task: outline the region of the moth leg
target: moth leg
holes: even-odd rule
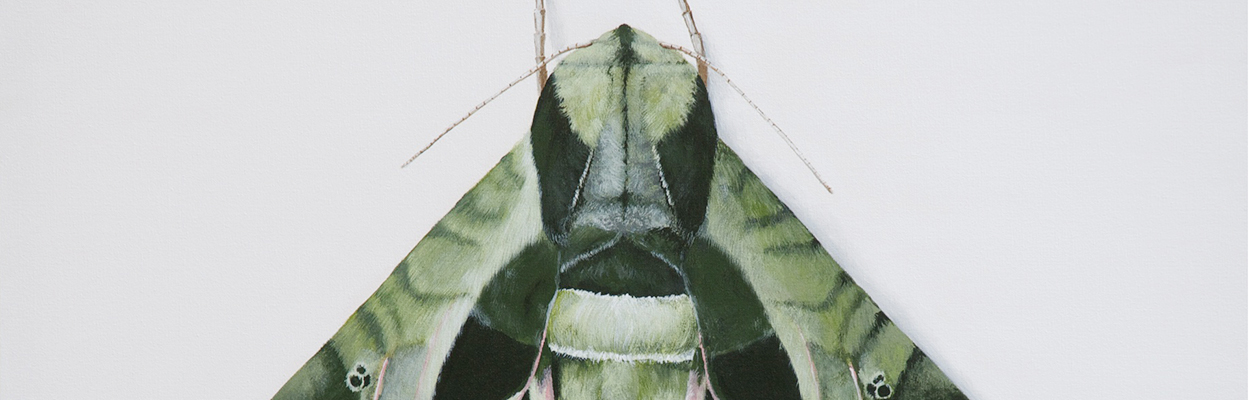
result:
[[[702,399],[704,392],[710,393],[712,400],[719,400],[719,399],[710,381],[710,365],[708,361],[707,351],[704,346],[701,332],[698,337],[699,344],[698,347],[702,362],[702,369],[703,373],[701,377],[699,395],[698,399]]]
[[[531,396],[531,400],[555,400],[554,382],[552,368],[549,366],[544,370],[543,377],[536,385],[534,393],[539,397]]]
[[[525,394],[531,390],[531,388],[535,388],[540,384],[536,380],[537,372],[541,364],[543,353],[542,349],[543,349],[546,343],[546,338],[547,334],[545,328],[538,346],[539,352],[534,361],[528,378],[524,387],[518,392],[509,398],[509,400],[519,400],[523,399]],[[536,393],[542,392],[538,388],[533,391]],[[547,368],[546,374],[550,375],[550,368]]]
[[[522,390],[508,398],[508,400],[555,400],[554,387],[552,376],[552,370],[549,365],[544,371],[541,379],[537,379],[536,375],[532,375],[530,379]],[[536,359],[536,367],[538,361]]]
[[[384,384],[384,380],[387,369],[388,369],[390,357],[388,356],[383,359],[382,363],[378,370],[377,381],[373,397],[371,397],[375,400],[380,398]]]
[[[856,368],[853,360],[847,360],[848,367],[850,371],[851,376],[853,385],[856,387],[856,395],[858,400],[863,400],[863,387],[860,382]]]
[[[552,369],[549,365],[544,371],[541,379],[537,379],[536,376],[532,376],[523,389],[509,398],[508,400],[555,400],[554,387],[554,382],[552,378]]]
[[[706,387],[704,384],[705,380],[699,370],[700,369],[692,369],[688,380],[685,400],[704,400],[706,393]]]

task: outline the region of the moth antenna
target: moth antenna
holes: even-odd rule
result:
[[[545,52],[546,36],[545,29],[546,15],[545,0],[535,0],[536,4],[536,8],[534,12],[535,34],[534,33],[535,49],[535,62],[538,66],[539,70],[536,72],[538,88],[540,92],[545,85],[548,76],[546,65],[543,61],[545,57]]]
[[[562,49],[554,54],[539,61],[539,65],[531,69],[512,81],[501,90],[477,105],[465,115],[449,126],[438,135],[428,144],[403,163],[400,168],[404,168],[413,162],[421,155],[428,150],[438,141],[451,131],[489,103],[528,77],[537,73],[541,70],[545,70],[545,66],[556,58],[568,52],[573,50],[590,46],[593,42],[583,42]]]
[[[702,56],[706,56],[702,37],[696,26],[693,15],[687,0],[677,0],[682,11],[682,15],[688,29],[690,37],[692,43],[693,51]],[[700,58],[697,62],[698,74],[706,83],[708,68],[704,59]]]
[[[829,193],[833,193],[832,188],[824,179],[783,130],[770,118],[766,114],[763,110],[750,99],[748,95],[729,78],[726,73],[707,61],[705,57],[690,50],[674,45],[666,43],[661,43],[662,47],[682,52],[696,59],[701,65],[705,65],[710,69],[725,79],[726,83],[736,92],[773,128],[789,147],[792,151],[805,165],[813,175]]]

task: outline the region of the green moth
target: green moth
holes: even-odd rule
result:
[[[563,59],[542,88],[529,134],[437,223],[348,321],[279,391],[274,399],[960,399],[966,398],[848,276],[786,206],[718,138],[704,82],[679,51],[666,48],[646,34],[623,24]]]

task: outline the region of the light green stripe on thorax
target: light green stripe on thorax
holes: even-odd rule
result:
[[[684,127],[697,90],[697,71],[677,52],[661,47],[655,39],[641,32],[623,26],[597,39],[591,46],[572,53],[555,69],[551,83],[572,131],[591,151],[579,186],[575,224],[616,232],[642,232],[673,227],[676,220],[669,191],[657,148],[665,136]],[[622,199],[629,198],[628,206]]]
[[[631,131],[636,130],[652,142],[657,142],[669,133],[683,125],[689,109],[695,100],[697,70],[683,58],[679,52],[661,47],[658,41],[645,33],[635,30],[628,48],[622,48],[621,41],[613,30],[596,39],[591,46],[577,50],[561,61],[553,73],[556,94],[561,100],[561,108],[569,119],[571,128],[586,145],[594,148],[599,142],[599,136],[605,132],[624,132],[627,116]],[[624,52],[632,52],[628,65],[620,55]]]
[[[686,295],[658,297],[640,297],[605,295],[574,289],[562,289],[557,292],[549,320],[548,331],[548,343],[554,351],[573,357],[585,359],[621,361],[680,362],[691,361],[697,346],[697,331],[692,300]]]

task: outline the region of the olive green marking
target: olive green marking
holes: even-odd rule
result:
[[[480,247],[481,243],[442,224],[436,224],[427,234],[426,238],[433,238],[444,239],[461,246],[468,247]]]
[[[388,382],[395,385],[390,392],[423,397],[431,393],[434,385],[419,386],[416,381],[435,382],[438,369],[479,293],[498,269],[528,244],[541,239],[541,221],[538,214],[537,174],[529,158],[530,148],[527,137],[456,204],[452,209],[412,250],[365,303],[359,307],[325,345],[279,391],[275,398],[288,399],[362,398],[373,394],[368,389],[352,394],[345,382],[347,369],[360,362],[370,371],[378,371],[384,359],[392,360]],[[375,385],[378,377],[371,375],[370,384]]]
[[[854,366],[861,380],[880,371],[892,387],[891,399],[917,399],[911,393],[960,393],[925,357],[918,363],[925,377],[912,373],[909,384],[900,381],[900,372],[908,368],[908,358],[917,348],[844,271],[785,205],[747,169],[730,149],[721,145],[717,155],[706,224],[700,235],[725,252],[741,269],[746,280],[761,300],[769,322],[788,353],[804,399],[856,398],[863,395],[864,387],[857,387],[847,368]]]
[[[574,203],[591,151],[589,146],[577,138],[569,119],[561,105],[563,101],[555,94],[559,83],[564,78],[558,73],[552,76],[540,95],[530,130],[534,160],[538,173],[541,197],[541,212],[544,230],[550,240],[560,244],[566,243],[572,221]]]
[[[784,207],[773,214],[767,216],[747,218],[744,228],[749,230],[764,229],[770,228],[796,218],[792,211],[788,207]]]
[[[537,345],[546,326],[548,307],[555,293],[556,284],[557,250],[549,241],[541,241],[528,247],[519,254],[494,276],[489,284],[484,288],[475,308],[475,313],[487,326],[500,331],[518,341],[528,345]]]
[[[666,132],[655,148],[673,207],[683,235],[692,236],[705,221],[713,174],[718,141],[714,118],[706,89],[695,73],[685,78],[696,81],[691,104],[681,112],[686,116],[681,124],[674,124],[674,130]]]

